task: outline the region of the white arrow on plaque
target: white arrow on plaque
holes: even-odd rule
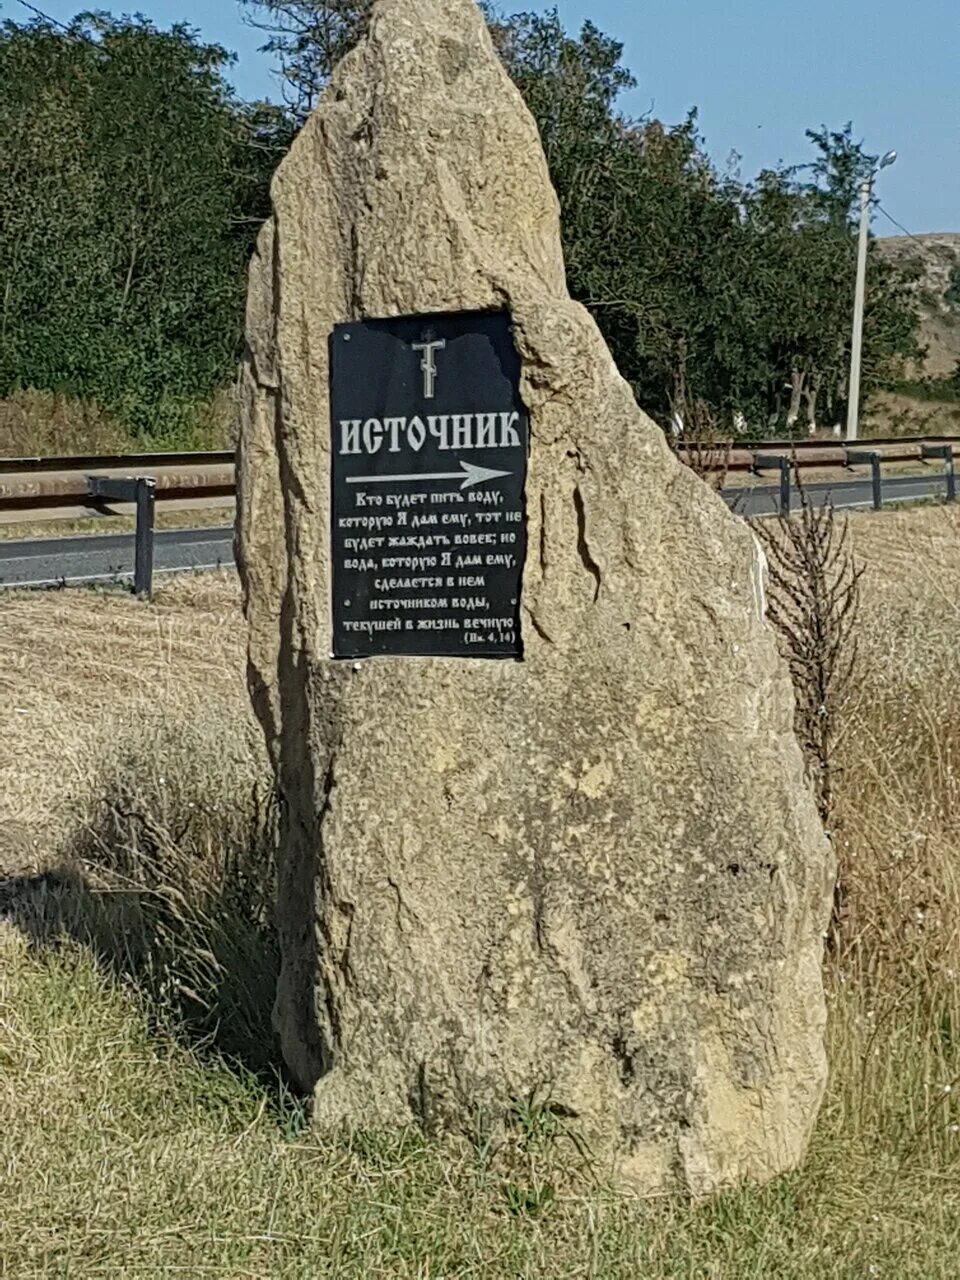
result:
[[[402,475],[396,474],[377,476],[347,477],[347,484],[405,483],[412,482],[451,480],[462,480],[461,491],[489,481],[510,476],[511,472],[495,470],[461,461],[461,471],[446,473],[422,473]]]

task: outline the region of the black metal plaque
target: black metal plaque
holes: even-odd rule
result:
[[[528,416],[520,396],[520,363],[508,314],[482,312],[380,320],[337,326],[331,338],[333,621],[333,654],[339,658],[397,655],[502,658],[521,658],[520,599],[526,544],[524,497],[529,438]]]

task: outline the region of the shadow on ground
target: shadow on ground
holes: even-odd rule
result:
[[[136,993],[153,1028],[200,1051],[229,1061],[287,1094],[279,1048],[270,1022],[280,958],[272,920],[278,805],[264,787],[231,808],[192,800],[183,805],[136,791],[121,779],[53,860],[50,870],[30,873],[27,859],[0,861],[0,918],[21,929],[38,949],[58,949],[68,938],[88,948],[108,973]]]

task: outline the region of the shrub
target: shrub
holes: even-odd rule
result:
[[[180,704],[176,719],[157,709],[113,725],[94,764],[88,800],[80,804],[73,835],[66,842],[34,923],[34,931],[47,939],[64,933],[86,944],[113,972],[136,988],[156,1024],[208,1044],[259,1072],[278,1063],[270,1020],[280,957],[272,924],[276,835],[276,807],[258,732],[243,713]]]

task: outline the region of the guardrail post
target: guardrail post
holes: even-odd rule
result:
[[[757,472],[766,469],[777,469],[780,473],[779,506],[781,515],[788,517],[791,513],[791,459],[780,455],[766,455],[755,453],[753,457],[753,469]]]
[[[845,449],[845,466],[850,466],[867,463],[871,466],[872,476],[873,508],[878,511],[882,509],[883,502],[881,463],[882,463],[881,455],[878,451],[856,450]]]
[[[152,478],[138,477],[136,483],[136,530],[134,590],[137,595],[150,600],[152,594],[154,559],[154,537],[156,480]]]
[[[950,502],[956,501],[956,480],[953,448],[952,444],[934,445],[922,444],[921,449],[922,458],[939,458],[943,460],[946,486],[946,499]]]
[[[101,501],[116,503],[134,503],[136,508],[135,554],[134,567],[134,590],[137,595],[149,599],[152,593],[156,483],[156,478],[142,477],[119,479],[95,476],[88,476],[87,482],[88,489],[92,497]]]

